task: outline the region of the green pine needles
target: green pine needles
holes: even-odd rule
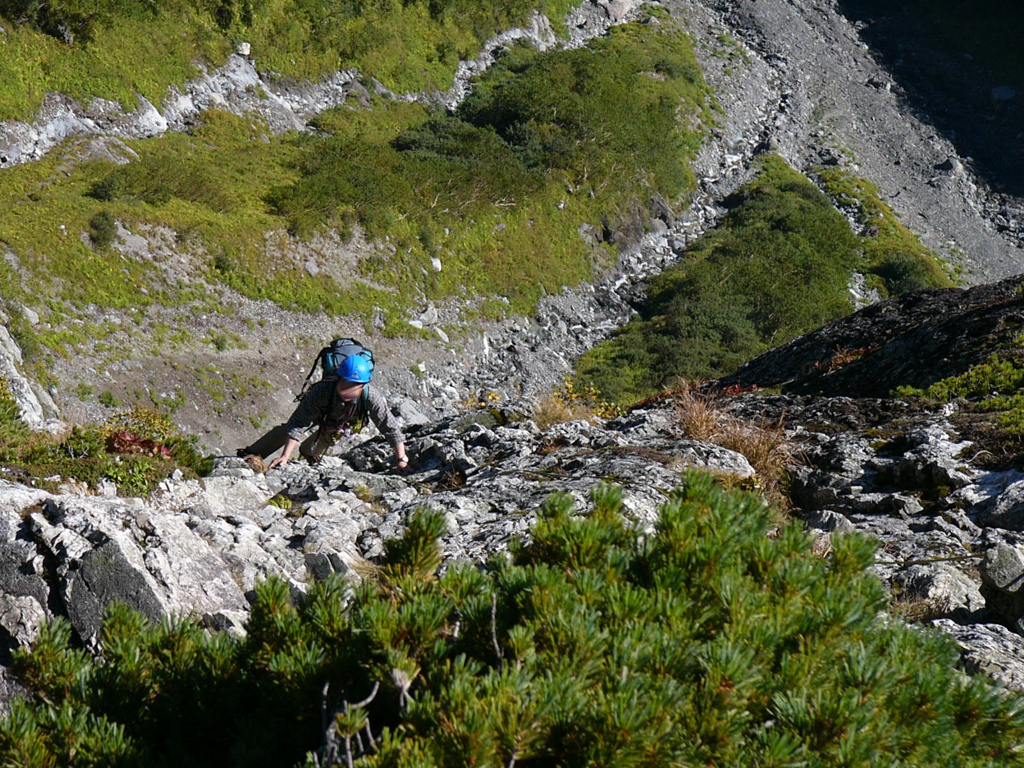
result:
[[[794,526],[769,533],[769,509],[756,496],[720,490],[707,475],[691,474],[665,502],[655,529],[641,532],[624,520],[621,491],[607,486],[594,491],[592,513],[579,515],[568,496],[555,496],[544,508],[529,540],[481,569],[454,566],[438,576],[441,513],[423,510],[412,517],[403,539],[389,544],[379,575],[356,587],[334,580],[317,584],[296,603],[283,582],[270,580],[259,588],[245,640],[209,634],[185,619],[154,626],[122,607],[109,610],[97,659],[73,648],[67,623],[59,620],[42,634],[34,650],[17,655],[17,670],[36,698],[16,705],[0,729],[3,765],[287,766],[292,765],[425,766],[1020,766],[1024,723],[1018,697],[957,673],[953,645],[936,634],[879,617],[885,601],[879,580],[864,571],[872,561],[873,545],[859,536],[836,539],[830,560],[814,557],[808,537]]]

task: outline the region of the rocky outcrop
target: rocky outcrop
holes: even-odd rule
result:
[[[273,573],[287,580],[295,593],[335,573],[357,580],[371,572],[388,539],[400,535],[411,511],[427,505],[444,513],[447,522],[442,538],[444,561],[482,563],[506,550],[513,540],[528,538],[539,508],[554,493],[570,494],[585,513],[593,489],[603,482],[621,485],[629,521],[644,530],[656,523],[658,507],[688,467],[702,468],[756,486],[757,474],[742,454],[684,436],[673,404],[636,411],[608,422],[573,421],[542,429],[512,408],[484,408],[409,429],[410,474],[401,477],[390,469],[390,448],[379,438],[371,438],[313,466],[295,462],[264,475],[255,461],[219,458],[209,478],[171,477],[148,500],[48,492],[0,482],[0,637],[9,649],[31,643],[43,622],[56,615],[67,616],[83,643],[94,644],[104,609],[114,601],[127,603],[147,616],[191,615],[211,629],[243,633],[249,599],[257,582]],[[1024,676],[1013,655],[1024,639],[1024,536],[1020,508],[1024,475],[1016,470],[990,470],[973,462],[972,442],[959,437],[947,414],[898,400],[745,395],[721,403],[730,416],[753,422],[783,423],[802,454],[792,473],[793,515],[820,540],[814,551],[827,558],[832,537],[857,532],[878,541],[875,571],[892,594],[896,611],[916,621],[932,620],[962,647],[964,669],[987,674],[1024,691]]]
[[[167,479],[149,500],[52,493],[0,481],[0,590],[0,635],[11,648],[32,642],[42,622],[55,615],[67,615],[82,642],[94,643],[105,607],[116,601],[126,603],[153,620],[173,614],[195,616],[211,628],[241,631],[253,585],[273,573],[284,578],[300,593],[311,580],[338,573],[358,578],[383,550],[383,540],[400,535],[409,512],[423,504],[444,510],[449,523],[444,539],[445,558],[482,562],[505,549],[513,538],[528,536],[538,508],[554,492],[571,493],[585,509],[592,489],[602,482],[617,482],[625,488],[625,505],[637,525],[651,526],[665,494],[677,484],[683,466],[703,467],[743,478],[755,474],[747,460],[735,452],[680,437],[669,411],[647,412],[598,426],[583,422],[564,423],[545,431],[509,411],[481,411],[454,417],[423,431],[408,442],[416,466],[407,478],[388,473],[387,445],[373,440],[313,467],[294,463],[263,476],[241,459],[221,458],[210,476],[201,480]]]
[[[801,446],[801,465],[792,469],[793,514],[821,539],[856,531],[877,541],[878,548],[873,568],[890,590],[896,611],[916,620],[935,620],[935,625],[952,634],[962,649],[963,668],[972,673],[985,672],[1017,690],[1024,690],[1018,656],[1024,631],[1024,518],[1019,514],[1024,472],[1014,468],[990,469],[975,463],[985,452],[958,434],[954,409],[941,407],[930,410],[903,400],[747,394],[731,400],[727,409],[735,417],[787,424],[792,438]]]
[[[5,325],[0,325],[0,378],[6,382],[9,393],[16,403],[22,420],[33,430],[57,433],[64,427],[59,419],[58,409],[49,395],[42,387],[34,386],[30,378],[23,373],[23,361],[22,352]]]
[[[968,289],[919,290],[876,304],[776,348],[741,367],[737,373],[722,380],[722,386],[780,387],[794,394],[843,395],[857,397],[887,397],[897,386],[927,387],[984,361],[998,346],[1011,340],[1024,325],[1024,300],[1021,295],[1022,280],[1020,276]]]

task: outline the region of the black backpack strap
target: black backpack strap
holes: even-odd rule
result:
[[[367,383],[364,387],[359,399],[359,403],[357,409],[357,418],[364,421],[367,419],[369,412],[369,392],[370,384]]]
[[[320,430],[329,430],[329,417],[334,407],[337,394],[337,386],[331,386],[327,406],[321,419]]]
[[[369,384],[365,384],[363,388],[362,392],[358,400],[353,421],[353,431],[358,433],[365,427],[369,420]]]
[[[300,401],[306,393],[311,379],[318,366],[326,353],[330,351],[329,347],[321,350],[314,361],[310,371],[307,376],[299,393],[295,398],[295,402]]]

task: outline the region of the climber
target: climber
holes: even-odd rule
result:
[[[252,444],[237,451],[238,456],[256,455],[264,459],[283,447],[282,453],[270,463],[268,470],[288,463],[297,445],[302,456],[312,464],[319,460],[347,429],[358,433],[369,417],[386,438],[393,449],[397,468],[403,473],[407,470],[409,462],[400,425],[388,408],[384,396],[369,384],[372,374],[372,367],[365,357],[355,354],[345,358],[337,368],[336,379],[332,376],[313,385],[306,392],[287,423],[275,427]],[[303,441],[303,436],[314,426],[318,426],[317,430]]]

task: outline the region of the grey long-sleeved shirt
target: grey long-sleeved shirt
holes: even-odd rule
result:
[[[337,381],[322,381],[313,385],[304,396],[288,421],[287,426],[289,437],[301,441],[306,433],[314,426],[321,423],[330,404],[331,392],[336,386]],[[393,448],[402,443],[405,439],[398,421],[388,408],[385,398],[376,388],[366,384],[368,415]],[[327,425],[341,429],[354,421],[357,410],[355,402],[347,403],[335,395],[333,406],[327,416]]]

